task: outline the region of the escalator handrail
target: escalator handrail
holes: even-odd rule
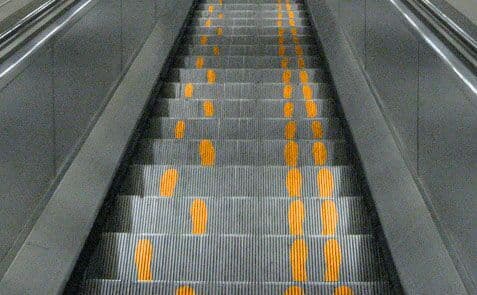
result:
[[[30,12],[13,25],[9,27],[5,30],[0,33],[0,45],[9,40],[10,40],[17,34],[25,28],[35,22],[50,9],[65,0],[49,0],[44,3]]]
[[[441,0],[403,0],[413,11],[418,13],[443,39],[448,44],[454,49],[467,65],[471,66],[473,71],[477,73],[477,28],[460,13]]]

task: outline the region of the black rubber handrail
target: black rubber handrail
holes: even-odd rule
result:
[[[13,25],[2,32],[0,32],[0,46],[6,42],[13,39],[14,37],[32,24],[36,22],[48,11],[52,8],[65,1],[63,0],[49,0],[44,3],[26,15]]]
[[[460,57],[477,72],[477,27],[463,16],[460,12],[456,10],[443,0],[405,0],[405,2],[425,20],[444,40],[448,44],[452,45],[455,52],[459,54]]]

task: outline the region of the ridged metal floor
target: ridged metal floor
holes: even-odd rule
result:
[[[183,45],[166,80],[125,181],[87,269],[81,291],[88,294],[391,294],[387,273],[373,234],[368,211],[363,199],[355,168],[350,163],[350,148],[345,140],[341,119],[336,116],[334,100],[319,55],[319,50],[302,0],[208,0],[199,5],[184,37]]]

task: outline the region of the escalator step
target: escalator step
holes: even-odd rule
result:
[[[309,236],[298,238],[291,236],[271,236],[225,235],[220,236],[204,235],[199,236],[187,235],[140,234],[104,233],[102,237],[87,274],[88,278],[132,280],[138,279],[135,257],[137,250],[146,242],[153,258],[150,264],[151,279],[162,281],[182,281],[275,282],[292,282],[294,278],[305,282],[324,282],[331,280],[340,282],[375,281],[386,277],[379,263],[381,259],[378,255],[374,239],[369,235],[325,236]],[[295,257],[298,270],[293,275],[290,255]],[[305,262],[301,268],[300,261]]]
[[[361,195],[361,190],[357,178],[356,172],[352,166],[328,166],[291,168],[287,167],[251,167],[247,166],[227,167],[187,166],[158,165],[132,165],[122,187],[122,194],[132,195],[155,196],[163,195],[168,196],[205,197],[209,196],[220,197],[232,196],[283,197],[323,197],[323,198]]]
[[[340,140],[310,141],[300,140],[296,141],[276,140],[212,140],[211,142],[214,149],[216,166],[223,166],[227,165],[232,166],[246,165],[253,166],[287,166],[287,161],[284,155],[287,148],[297,144],[296,157],[297,166],[333,165],[344,165],[349,164],[350,158],[347,142]],[[180,165],[201,165],[200,147],[204,144],[204,140],[192,140],[160,139],[158,140],[144,140],[139,144],[137,153],[134,158],[134,163],[139,164]]]
[[[290,235],[289,222],[284,216],[288,216],[290,208],[290,201],[288,197],[283,198],[269,197],[231,197],[221,198],[210,197],[199,199],[206,204],[208,217],[206,231],[208,235],[236,234],[241,235]],[[158,197],[118,196],[113,213],[104,231],[113,232],[152,233],[173,234],[190,234],[193,230],[190,209],[199,198],[188,198],[184,197],[170,199]],[[361,197],[345,197],[332,201],[326,199],[310,198],[303,200],[304,211],[303,232],[304,236],[322,234],[328,221],[320,218],[313,218],[313,212],[327,211],[330,205],[336,208],[336,231],[338,235],[348,234],[353,235],[368,234],[372,231],[368,219],[367,209]]]
[[[307,102],[303,100],[296,100],[292,102],[287,102],[282,99],[263,99],[259,100],[247,99],[222,99],[218,100],[202,99],[162,99],[153,107],[153,114],[156,116],[178,118],[202,118],[206,117],[221,118],[282,118],[286,116],[291,119],[295,118],[318,117],[330,117],[335,115],[334,106],[334,102],[326,99],[317,99]]]
[[[296,56],[301,55],[305,56],[312,55],[317,55],[319,51],[317,45],[300,45],[302,52],[301,54],[296,53],[296,45],[285,45],[281,46],[277,45],[222,45],[218,46],[210,45],[186,45],[181,48],[178,53],[185,55],[193,55],[216,56],[222,56],[249,55],[254,56],[269,55]],[[279,52],[283,46],[284,52]]]
[[[248,45],[252,44],[269,45],[276,45],[280,42],[284,42],[282,44],[293,45],[295,41],[291,36],[284,37],[281,39],[276,36],[264,36],[259,38],[251,36],[243,36],[231,37],[211,35],[192,35],[184,39],[184,43],[197,45],[205,42],[209,45]],[[307,45],[313,45],[317,43],[315,39],[311,36],[297,36],[296,38],[300,44]]]
[[[291,120],[282,118],[248,119],[244,118],[236,119],[222,118],[224,119],[187,119],[164,117],[155,117],[150,120],[149,125],[145,132],[145,136],[149,138],[160,138],[171,139],[175,138],[194,139],[303,139],[339,139],[343,137],[342,127],[340,121],[334,118],[295,119]]]
[[[208,83],[208,81],[213,81],[213,83],[253,83],[270,83],[286,81],[289,83],[297,83],[304,79],[306,81],[311,83],[324,82],[324,72],[320,69],[311,69],[289,70],[285,71],[280,69],[213,69],[209,67],[208,69],[171,69],[165,81],[170,82],[178,82],[185,83],[189,82],[200,83]]]
[[[196,56],[179,56],[174,63],[174,67],[179,68],[227,68],[234,69],[238,68],[257,69],[275,69],[284,67],[285,64],[288,69],[296,69],[300,68],[299,63],[299,59],[304,64],[312,68],[318,68],[322,66],[322,60],[318,57],[313,56],[303,57],[301,59],[294,57],[280,58],[282,57],[268,56],[255,57],[245,56],[229,56],[225,57],[223,56],[217,57],[194,55]]]
[[[236,27],[218,27],[220,26],[203,27],[189,26],[186,30],[186,34],[200,34],[213,35],[217,34],[217,28],[222,28],[222,35],[230,36],[241,35],[247,35],[254,36],[258,38],[262,36],[277,36],[278,27],[271,26],[269,27],[238,26]],[[313,29],[310,27],[296,27],[297,35],[312,36],[313,34]]]
[[[307,83],[306,85],[300,84],[268,83],[217,83],[213,84],[203,83],[165,83],[160,92],[160,96],[165,98],[184,97],[192,99],[196,98],[211,99],[267,99],[288,99],[292,100],[317,99],[328,99],[332,98],[332,91],[329,85],[325,83]]]

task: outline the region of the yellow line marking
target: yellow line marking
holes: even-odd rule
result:
[[[211,19],[208,19],[205,23],[205,27],[209,28],[210,26],[211,28],[212,23]]]
[[[283,17],[283,15],[281,11],[279,11],[277,17],[280,21]]]
[[[201,57],[197,57],[196,62],[196,68],[198,69],[202,69],[204,66],[204,62],[205,64],[204,58],[200,56]]]
[[[159,191],[161,197],[172,197],[174,194],[175,189],[178,181],[179,175],[178,171],[175,169],[167,169],[162,175],[160,182],[160,186]]]
[[[218,0],[219,4],[222,5],[223,5],[223,0]]]
[[[319,139],[323,138],[323,129],[322,125],[320,121],[315,121],[311,122],[311,128],[314,140],[315,139]]]
[[[303,83],[308,83],[309,79],[308,73],[305,71],[300,71],[299,78],[300,76],[300,81]]]
[[[340,245],[338,241],[334,239],[329,239],[331,240],[326,241],[324,248],[325,260],[325,265],[326,267],[325,272],[325,276],[324,280],[327,282],[334,282],[339,281],[340,268],[341,264],[341,250]]]
[[[318,112],[317,106],[315,102],[310,100],[306,100],[308,101],[305,101],[305,106],[308,118],[313,118],[317,116]]]
[[[277,22],[277,26],[280,27],[282,27],[283,24],[281,20],[278,20]]]
[[[304,58],[300,57],[299,57],[297,62],[298,64],[298,68],[302,69],[305,68],[305,62]]]
[[[325,144],[321,142],[316,142],[313,144],[312,151],[315,165],[319,166],[320,165],[325,165],[325,164],[327,160],[327,150]]]
[[[187,83],[184,90],[184,94],[186,98],[191,98],[193,95],[194,89],[194,85],[191,83]]]
[[[278,55],[280,56],[284,56],[286,52],[286,47],[282,45],[280,45],[278,49]]]
[[[137,242],[135,250],[135,260],[137,275],[137,281],[152,281],[152,275],[151,266],[153,254],[153,246],[150,240],[142,239]]]
[[[284,69],[288,68],[288,58],[283,58],[281,61],[281,68]]]
[[[304,234],[303,225],[305,217],[305,210],[303,202],[300,200],[296,200],[292,202],[291,202],[289,207],[288,214],[288,218],[290,233],[292,235],[302,235]]]
[[[282,75],[282,82],[285,83],[290,83],[292,75],[292,72],[289,70],[285,70]]]
[[[285,291],[284,295],[303,295],[305,294],[301,287],[295,286],[291,286]]]
[[[334,291],[333,295],[352,295],[354,294],[351,288],[347,286],[338,286]]]
[[[285,36],[279,36],[278,39],[278,43],[279,45],[283,45],[285,40],[284,37]]]
[[[339,217],[337,208],[335,202],[330,200],[327,200],[322,203],[321,208],[322,233],[322,235],[335,235],[338,223],[338,219]]]
[[[279,36],[283,36],[285,31],[284,28],[278,28],[278,34]]]
[[[218,36],[222,36],[223,34],[223,28],[219,27],[216,29],[216,33]]]
[[[196,294],[194,289],[188,286],[180,286],[176,291],[176,295],[194,295]]]
[[[294,26],[292,27],[296,26],[296,23],[294,19],[290,19],[289,22],[290,26]]]
[[[203,234],[206,232],[208,216],[207,213],[207,206],[204,200],[198,199],[194,199],[194,200],[191,205],[190,210],[190,214],[192,222],[192,234],[199,235]]]
[[[286,7],[287,10],[291,10],[291,4],[287,2]]]
[[[203,113],[205,117],[213,117],[215,112],[213,101],[209,100],[207,100],[203,102]]]
[[[179,120],[176,124],[175,129],[175,138],[178,139],[183,139],[185,135],[186,124],[185,123],[183,120]]]
[[[223,13],[219,13],[218,16],[219,19],[223,19],[224,18],[224,14]]]
[[[209,5],[208,9],[209,13],[213,13],[214,9],[214,6],[213,5]]]
[[[297,127],[295,121],[289,121],[285,126],[285,130],[284,134],[286,139],[291,140],[295,138],[296,134]]]
[[[208,84],[211,84],[216,83],[216,72],[213,70],[210,69],[208,70],[207,71],[206,77],[207,75],[207,80]]]
[[[213,144],[212,141],[208,140],[201,140],[200,144],[199,145],[199,153],[201,160],[201,165],[204,166],[211,166],[215,165],[215,149]]]
[[[218,46],[214,46],[213,51],[214,55],[216,56],[220,55],[220,48]]]
[[[294,12],[292,11],[288,11],[288,17],[291,19],[295,18],[294,17]]]
[[[291,102],[287,102],[284,104],[284,108],[283,110],[285,119],[286,118],[291,118],[293,116],[294,110],[294,104]]]
[[[286,185],[289,196],[290,197],[301,197],[302,180],[302,176],[300,171],[295,168],[288,171],[286,181]]]
[[[292,98],[293,88],[291,85],[285,85],[283,88],[283,96],[285,99],[289,99]]]
[[[308,255],[308,248],[306,243],[303,239],[299,239],[294,241],[291,247],[290,256],[290,260],[292,268],[292,277],[294,281],[304,282],[307,281],[307,273],[306,266]]]
[[[291,28],[290,31],[293,36],[297,35],[297,29],[295,28]]]
[[[288,141],[285,146],[284,149],[284,156],[285,162],[288,166],[292,166],[293,167],[297,166],[299,157],[299,144],[294,141]]]
[[[206,45],[208,41],[208,37],[206,36],[201,36],[200,39],[200,44],[202,45]]]
[[[331,171],[327,168],[321,168],[317,175],[317,181],[320,197],[325,197],[323,198],[331,197],[333,196],[334,186],[334,177]]]

